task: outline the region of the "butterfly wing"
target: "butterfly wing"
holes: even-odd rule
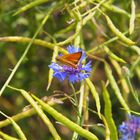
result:
[[[66,60],[69,61],[74,64],[78,64],[79,61],[82,55],[82,52],[78,52],[74,53],[65,55],[64,54],[61,58]]]
[[[67,54],[60,57],[58,57],[55,59],[62,63],[73,67],[76,68],[77,68],[77,65],[82,55],[82,52],[75,52],[77,53]]]

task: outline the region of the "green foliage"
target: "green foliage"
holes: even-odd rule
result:
[[[110,138],[114,140],[117,140],[118,139],[116,126],[115,125],[112,114],[112,107],[109,94],[106,88],[104,83],[102,84],[103,86],[103,96],[105,104],[105,108],[104,111],[105,117],[107,121],[108,127],[109,125],[110,134]]]
[[[139,9],[140,2],[137,0],[126,1],[110,0],[80,1],[61,0],[57,1],[43,0],[35,0],[13,1],[8,0],[0,2],[0,33],[0,54],[1,58],[0,67],[0,83],[1,87],[0,92],[0,120],[0,128],[6,127],[0,131],[0,138],[15,140],[19,137],[21,139],[39,140],[64,139],[96,139],[117,140],[119,136],[117,128],[125,118],[123,117],[127,114],[140,114],[139,110],[140,106],[139,96],[140,88],[140,50],[139,46],[140,18]],[[88,59],[92,60],[92,71],[90,77],[83,81],[73,85],[69,84],[67,80],[61,82],[52,77],[53,71],[48,66],[52,62],[56,62],[57,53],[67,54],[66,47],[69,45],[82,48],[86,52]],[[103,80],[105,84],[101,85]],[[101,125],[97,125],[100,121]],[[12,127],[8,126],[12,123]]]

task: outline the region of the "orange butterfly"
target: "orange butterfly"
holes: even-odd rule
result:
[[[80,59],[82,55],[82,52],[75,52],[77,53],[68,54],[61,56],[56,57],[56,60],[62,63],[63,64],[70,66],[77,69],[77,64],[78,64]]]

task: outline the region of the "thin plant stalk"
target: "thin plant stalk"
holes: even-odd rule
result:
[[[87,139],[92,140],[98,140],[98,138],[92,133],[84,129],[75,123],[70,120],[66,117],[62,115],[62,114],[58,112],[50,106],[42,101],[34,95],[32,95],[33,99],[34,97],[36,101],[37,100],[40,105],[41,105],[42,109],[54,117],[55,119],[63,124],[70,129],[76,132],[80,135]]]
[[[55,128],[49,119],[44,113],[42,110],[33,99],[29,94],[30,93],[28,93],[24,90],[23,89],[19,89],[9,86],[8,85],[9,88],[14,90],[20,92],[24,97],[32,106],[43,121],[49,129],[55,140],[61,140],[61,139],[57,132]]]
[[[3,92],[12,79],[15,74],[17,70],[21,64],[23,60],[27,54],[32,45],[34,40],[42,28],[44,24],[45,24],[49,17],[52,11],[52,8],[47,15],[46,15],[41,24],[35,33],[33,37],[27,47],[19,60],[12,71],[10,75],[4,84],[0,91],[0,96],[1,96]]]

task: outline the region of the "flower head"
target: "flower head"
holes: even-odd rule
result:
[[[122,123],[119,127],[119,131],[121,135],[121,136],[120,140],[135,140],[136,132],[137,134],[139,130],[140,132],[140,117],[137,117],[133,115],[132,116],[128,116],[128,120]]]
[[[73,46],[68,46],[67,49],[68,53],[70,54],[78,52],[82,52],[82,55],[80,59],[78,65],[77,63],[77,68],[75,68],[69,65],[63,64],[65,65],[60,65],[56,63],[53,62],[51,65],[48,66],[54,70],[54,72],[53,76],[60,80],[61,81],[65,80],[67,77],[69,81],[73,83],[76,82],[81,81],[86,78],[88,78],[92,69],[91,68],[91,61],[90,61],[85,65],[82,64],[82,62],[86,57],[86,53],[82,50],[80,48],[76,48]]]

